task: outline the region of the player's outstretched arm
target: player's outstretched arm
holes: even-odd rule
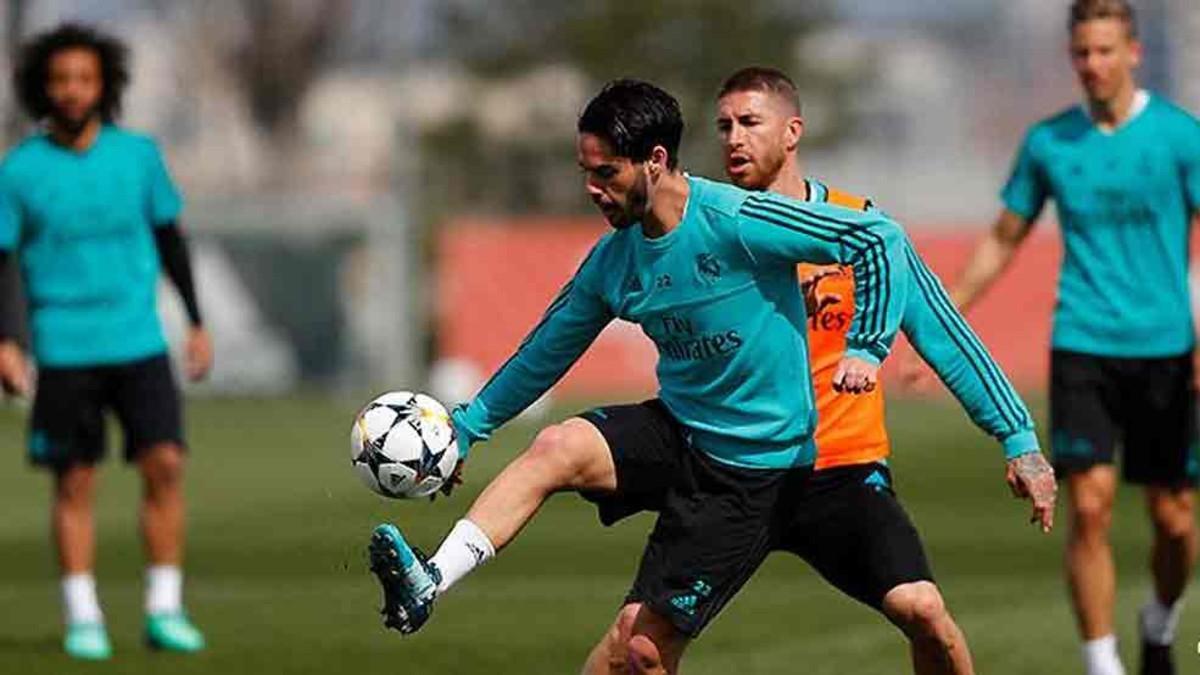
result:
[[[878,366],[889,352],[900,323],[907,290],[906,236],[898,224],[878,212],[856,212],[831,206],[808,204],[770,193],[750,196],[740,211],[739,234],[750,256],[760,264],[776,264],[790,271],[799,262],[850,264],[854,272],[856,311],[847,339],[847,351],[834,376],[834,388],[851,393],[868,391],[876,385]]]
[[[1053,471],[1040,452],[1032,415],[1003,372],[966,321],[953,305],[938,279],[910,246],[908,252],[911,284],[901,326],[914,348],[952,392],[976,425],[1001,442],[1008,465],[1006,479],[1015,495],[1033,501],[1033,520],[1046,532],[1052,527],[1056,487]]]
[[[1032,229],[1032,222],[1012,210],[1004,209],[989,232],[980,239],[972,253],[964,270],[956,283],[949,292],[952,303],[964,314],[999,277],[1011,263],[1017,251]],[[929,373],[919,361],[907,356],[901,361],[900,378],[907,386],[918,387],[927,381]]]
[[[976,425],[1002,443],[1007,460],[1039,449],[1032,416],[1007,377],[972,328],[955,307],[939,280],[910,245],[906,250],[910,269],[909,286],[902,321],[902,328],[916,352],[924,359],[961,404]]]
[[[460,456],[465,458],[471,444],[490,437],[492,432],[510,420],[534,402],[556,383],[591,344],[614,316],[593,285],[592,263],[595,253],[595,248],[573,278],[561,290],[538,323],[526,337],[513,355],[497,370],[471,402],[457,407],[451,413],[459,438]]]

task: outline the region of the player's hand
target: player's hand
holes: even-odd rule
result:
[[[6,340],[0,343],[0,385],[6,394],[25,397],[30,394],[32,388],[31,368],[19,345],[14,340]]]
[[[446,478],[443,484],[438,491],[445,496],[449,497],[455,488],[463,483],[462,475],[463,467],[465,462],[460,458],[450,476]],[[436,493],[431,496],[431,501],[436,497]]]
[[[443,484],[439,489],[440,493],[446,496],[450,496],[454,489],[463,482],[462,474],[464,465],[470,449],[472,436],[462,421],[467,405],[461,403],[451,408],[450,415],[451,423],[455,431],[455,440],[459,454],[459,458],[451,475],[447,477]],[[431,501],[436,498],[437,492],[430,496]]]
[[[831,293],[821,294],[819,290],[819,283],[823,278],[840,273],[836,268],[822,268],[811,274],[802,277],[800,281],[801,289],[804,299],[807,316],[814,316],[826,307],[841,301],[840,295]]]
[[[185,364],[186,374],[189,380],[195,382],[202,380],[207,376],[211,369],[213,361],[213,350],[210,335],[204,327],[194,326],[189,329],[186,341],[185,350]]]
[[[1008,461],[1006,480],[1016,498],[1031,500],[1033,507],[1030,523],[1038,524],[1044,533],[1050,532],[1053,526],[1057,487],[1054,471],[1040,452],[1031,452]]]
[[[844,357],[839,363],[833,376],[832,383],[834,390],[838,392],[855,394],[873,391],[877,385],[879,366],[856,357]]]

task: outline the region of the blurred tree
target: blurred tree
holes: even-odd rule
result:
[[[438,22],[446,38],[441,48],[446,56],[464,62],[486,88],[551,64],[566,64],[584,73],[589,93],[606,80],[627,76],[650,80],[672,92],[680,101],[688,125],[682,153],[690,169],[711,175],[721,171],[712,131],[712,99],[724,78],[739,67],[753,64],[779,66],[795,79],[803,94],[836,105],[854,83],[842,81],[799,60],[797,45],[804,35],[820,27],[827,16],[822,2],[794,3],[777,0],[656,0],[650,1],[604,0],[564,3],[524,0],[493,4],[474,0],[447,0],[439,6]],[[571,118],[564,134],[545,132],[495,137],[458,119],[423,138],[426,156],[438,156],[438,163],[425,162],[427,190],[441,204],[511,212],[536,210],[571,211],[583,208],[570,145]],[[809,138],[810,143],[832,140],[846,128],[834,123],[823,138]],[[463,176],[488,176],[486,181],[463,180]]]
[[[294,187],[303,180],[305,154],[300,132],[300,116],[304,99],[326,68],[332,65],[338,41],[356,5],[356,0],[235,0],[219,2],[182,2],[178,0],[145,0],[161,17],[181,30],[180,39],[186,42],[188,76],[212,95],[237,98],[256,130],[263,166],[270,167],[259,179],[270,185]]]
[[[242,84],[253,119],[280,145],[287,146],[293,141],[297,130],[300,106],[306,93],[327,61],[331,45],[350,14],[352,0],[241,0],[248,30],[244,41],[231,53],[232,61],[230,65]]]

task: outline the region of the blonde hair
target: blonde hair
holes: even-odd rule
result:
[[[1075,0],[1070,8],[1069,21],[1069,29],[1073,30],[1080,24],[1094,20],[1105,19],[1116,19],[1124,24],[1131,39],[1137,37],[1136,15],[1133,6],[1126,0]]]

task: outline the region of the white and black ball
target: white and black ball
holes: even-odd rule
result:
[[[366,405],[356,417],[351,432],[351,460],[355,472],[366,486],[378,494],[392,498],[415,498],[428,496],[437,491],[452,474],[459,458],[454,427],[444,406],[432,397],[422,394],[403,391],[383,394]]]

